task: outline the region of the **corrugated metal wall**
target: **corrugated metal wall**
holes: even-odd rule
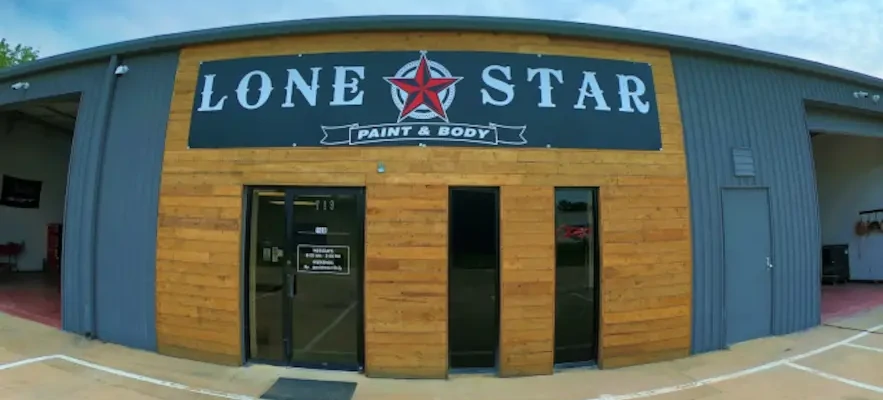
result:
[[[0,106],[68,94],[81,94],[69,168],[64,223],[62,310],[62,328],[80,334],[92,333],[103,340],[133,347],[152,350],[156,348],[155,297],[155,257],[159,184],[166,126],[177,65],[177,52],[139,57],[121,61],[130,67],[129,73],[117,79],[111,104],[106,141],[102,143],[100,132],[104,121],[100,121],[101,98],[108,66],[107,61],[59,70],[19,79],[31,83],[28,90],[0,90]],[[90,307],[88,293],[95,293],[95,333],[89,323]],[[95,276],[90,276],[89,262],[95,259]],[[0,87],[8,87],[14,82],[2,82]],[[95,186],[100,185],[100,190],[96,195]]]
[[[96,335],[102,340],[148,350],[156,350],[155,271],[158,203],[165,134],[179,54],[174,52],[121,60],[131,71],[117,80],[111,108],[100,191],[96,263]]]
[[[774,272],[773,281],[773,330],[775,334],[785,334],[818,325],[820,318],[820,233],[818,201],[810,141],[806,121],[806,101],[881,112],[883,108],[867,99],[855,99],[852,92],[869,88],[748,64],[738,65],[734,61],[674,53],[673,60],[683,121],[691,197],[694,268],[693,352],[703,352],[724,348],[723,294],[724,286],[722,225],[720,192],[723,187],[768,187],[770,194]],[[736,177],[733,170],[733,148],[749,148],[754,154],[756,175],[752,177]],[[745,288],[745,296],[751,296],[751,288]]]
[[[98,125],[96,117],[99,106],[103,75],[107,63],[95,63],[19,79],[30,83],[29,89],[16,91],[6,90],[0,91],[0,105],[82,92],[69,165],[64,224],[64,239],[62,273],[62,328],[71,332],[84,333],[89,329],[85,323],[86,294],[91,288],[92,281],[85,267],[93,244],[91,227],[94,220],[94,198],[92,190],[97,163],[91,162],[99,151],[99,143],[92,134]],[[3,82],[0,86],[5,88],[15,82]]]
[[[840,134],[844,134],[876,138],[883,138],[883,118],[872,118],[868,116],[859,114],[853,114],[827,109],[821,109],[812,107],[807,109],[807,125],[809,130],[814,133]]]

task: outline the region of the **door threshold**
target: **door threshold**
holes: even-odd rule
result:
[[[466,367],[464,368],[453,368],[449,370],[449,374],[454,375],[495,375],[499,372],[496,368],[482,367]]]
[[[252,367],[259,366],[272,367],[286,369],[294,369],[315,372],[344,373],[349,374],[364,375],[364,368],[355,369],[349,368],[350,369],[336,368],[327,368],[308,366],[290,365],[282,363],[278,363],[255,360],[245,361],[242,367]]]
[[[552,367],[554,372],[562,371],[578,369],[584,369],[599,370],[598,365],[596,361],[586,361],[582,362],[572,362],[556,364]]]

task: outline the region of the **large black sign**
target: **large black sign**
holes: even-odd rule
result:
[[[569,57],[480,52],[354,52],[236,59],[201,63],[194,102],[189,141],[190,148],[271,147],[373,145],[446,145],[661,150],[661,134],[651,66],[645,63]]]
[[[35,209],[40,207],[40,202],[42,187],[42,181],[23,179],[7,175],[2,175],[2,189],[0,189],[0,205],[17,208],[24,208]]]

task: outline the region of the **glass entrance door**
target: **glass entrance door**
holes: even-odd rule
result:
[[[361,313],[362,247],[362,199],[360,193],[349,190],[332,191],[327,189],[297,189],[290,192],[293,213],[290,226],[292,267],[289,272],[294,292],[291,303],[291,360],[294,365],[315,366],[349,369],[356,369],[360,366]]]
[[[259,237],[281,232],[284,237],[284,246],[272,246],[269,252],[271,259],[276,255],[277,273],[264,273],[266,279],[277,281],[277,286],[259,282],[248,285],[252,291],[280,287],[279,294],[274,297],[280,301],[249,296],[256,301],[252,306],[251,332],[258,330],[269,331],[263,347],[252,338],[252,358],[295,366],[353,370],[360,370],[363,364],[362,305],[362,283],[364,236],[364,190],[359,188],[286,188],[271,192],[283,208],[282,219],[279,214],[252,210],[252,217],[258,220],[251,225]],[[252,239],[253,252],[263,257],[268,251],[262,247]],[[258,195],[251,207],[266,207]],[[264,216],[272,218],[272,222],[261,221]]]

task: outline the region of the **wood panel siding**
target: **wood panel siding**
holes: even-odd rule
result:
[[[384,377],[445,377],[448,369],[447,342],[448,287],[447,256],[448,206],[448,188],[443,185],[397,184],[379,184],[369,186],[367,197],[366,249],[367,253],[365,281],[366,372],[369,376]]]
[[[366,369],[369,376],[440,377],[447,376],[447,202],[449,185],[501,186],[501,375],[547,374],[552,372],[554,327],[554,186],[591,186],[600,187],[601,309],[600,364],[604,367],[616,367],[688,356],[690,344],[691,268],[689,209],[682,130],[669,51],[665,50],[534,35],[423,32],[408,34],[398,33],[344,34],[275,38],[186,48],[181,53],[167,135],[160,202],[157,267],[158,350],[166,354],[237,365],[242,359],[241,261],[242,185],[274,184],[367,187],[365,302]],[[477,50],[578,56],[648,62],[652,64],[663,137],[663,151],[635,151],[437,147],[389,148],[370,147],[265,149],[187,150],[190,117],[200,61],[270,55],[373,50]],[[377,162],[385,163],[386,173],[376,173]]]
[[[500,339],[500,376],[509,376],[551,374],[553,365],[553,356],[555,316],[555,263],[554,188],[550,186],[530,186],[513,185],[501,187],[500,199],[501,216],[500,221],[501,232]]]

